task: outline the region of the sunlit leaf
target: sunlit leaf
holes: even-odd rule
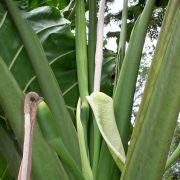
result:
[[[119,133],[117,127],[114,115],[113,105],[113,101],[112,98],[103,93],[99,92],[95,92],[88,96],[87,95],[87,99],[92,109],[95,116],[96,121],[100,131],[104,139],[107,144],[110,151],[116,163],[121,170],[122,170],[125,162],[125,154],[124,150]]]

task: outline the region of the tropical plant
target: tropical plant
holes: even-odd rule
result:
[[[131,123],[131,116],[138,72],[140,64],[144,42],[150,21],[157,2],[153,0],[139,1],[144,4],[131,31],[130,39],[128,35],[128,1],[124,0],[118,49],[117,53],[103,52],[103,37],[105,0],[99,2],[99,10],[97,22],[97,0],[86,1],[78,0],[70,2],[66,0],[56,1],[29,1],[31,11],[22,8],[22,1],[20,11],[12,0],[0,1],[0,117],[0,179],[35,179],[39,180],[60,179],[114,180],[118,179],[127,180],[157,180],[162,179],[164,172],[173,164],[180,154],[180,146],[176,142],[176,150],[168,155],[180,108],[180,88],[179,84],[180,78],[180,0],[169,1],[153,58],[142,100],[135,122],[135,127]],[[85,13],[89,9],[89,22],[87,27]],[[159,5],[164,5],[163,1],[159,1]],[[37,122],[33,124],[36,116]],[[88,36],[86,31],[89,27]],[[125,46],[128,40],[128,47]]]

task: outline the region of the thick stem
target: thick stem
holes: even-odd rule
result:
[[[95,59],[96,43],[96,25],[97,17],[96,4],[96,0],[90,0],[89,3],[89,27],[88,44],[88,62],[89,78],[89,91],[90,93],[93,92],[94,75],[95,63]]]

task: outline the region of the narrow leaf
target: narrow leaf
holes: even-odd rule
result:
[[[172,154],[171,155],[167,160],[165,169],[168,169],[180,156],[180,142],[179,144]]]
[[[127,26],[127,20],[128,4],[128,0],[123,0],[123,6],[122,15],[122,19],[120,35],[117,55],[116,59],[117,63],[116,66],[116,70],[115,83],[114,88],[116,88],[117,78],[119,74],[120,70],[120,68],[121,68],[125,53],[126,47],[126,42]]]
[[[87,99],[94,113],[97,124],[102,135],[104,139],[107,144],[110,151],[114,159],[120,170],[122,170],[125,162],[125,154],[124,150],[119,133],[117,127],[114,115],[113,105],[113,101],[112,98],[103,93],[99,92],[95,92],[88,96],[87,95]]]
[[[89,107],[86,98],[87,95],[89,95],[88,88],[88,80],[87,53],[86,27],[85,10],[85,5],[84,0],[76,0],[75,9],[76,15],[75,19],[76,33],[75,39],[76,45],[76,57],[77,71],[78,81],[79,93],[82,101],[81,106],[81,117],[83,125],[84,130],[84,134],[86,145],[86,149],[88,149],[88,142],[87,137],[88,127],[89,111]]]
[[[141,59],[142,51],[150,18],[152,14],[154,8],[155,0],[148,0],[142,13],[135,24],[132,32],[131,35],[129,43],[128,48],[125,55],[121,69],[118,79],[117,85],[114,94],[113,98],[114,102],[114,108],[115,116],[117,124],[122,140],[125,150],[126,151],[127,151],[129,138],[130,136],[130,125],[131,113],[133,102],[134,94],[136,86],[136,81],[138,73],[140,61]]]

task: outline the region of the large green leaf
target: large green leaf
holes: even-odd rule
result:
[[[169,3],[160,34],[159,40],[157,46],[150,71],[148,80],[138,114],[130,145],[128,152],[125,168],[122,174],[122,180],[128,180],[132,179],[137,180],[157,180],[162,179],[165,167],[167,156],[179,113],[180,107],[180,88],[179,84],[180,80],[180,41],[179,43],[180,35],[180,0],[175,0],[173,1],[169,1]]]
[[[19,6],[24,9],[32,9],[42,6],[46,6],[46,5],[58,8],[58,9],[62,9],[66,7],[70,1],[71,0],[24,0],[26,1],[22,0],[19,2]]]
[[[29,12],[24,14],[25,17],[28,18],[31,24],[38,33],[44,47],[46,51],[46,54],[50,62],[55,64],[53,71],[57,73],[58,81],[65,85],[63,85],[63,95],[70,98],[64,98],[69,102],[68,107],[74,111],[73,107],[71,107],[73,103],[75,104],[77,96],[77,87],[75,66],[74,45],[74,38],[70,30],[67,20],[61,18],[60,14],[58,10],[54,8],[45,7],[40,9]],[[28,60],[27,55],[18,37],[16,30],[13,25],[3,5],[1,3],[0,6],[1,9],[0,14],[1,20],[0,27],[0,53],[9,67],[15,78],[22,90],[26,87],[29,90],[39,91],[41,95],[38,84],[36,81],[32,86],[28,88],[27,85],[28,83],[34,75],[31,65]],[[41,151],[40,144],[45,142],[39,140],[39,146],[35,145],[38,149],[38,151],[34,151],[36,157],[42,157],[37,154]],[[71,148],[71,150],[78,154],[78,150]],[[77,155],[75,159],[80,162]],[[20,125],[19,128],[23,128]],[[56,64],[57,63],[58,61],[59,65]]]
[[[76,108],[76,103],[78,94],[77,85],[76,73],[75,54],[75,47],[74,38],[70,30],[70,26],[68,25],[68,21],[61,17],[58,10],[54,8],[46,7],[42,7],[23,14],[29,21],[33,29],[37,32],[44,49],[47,57],[52,67],[62,91],[66,102],[68,107],[72,110]],[[1,21],[0,36],[0,53],[3,58],[13,74],[23,91],[25,87],[28,91],[33,90],[40,92],[38,84],[36,80],[32,81],[32,83],[27,86],[30,81],[34,75],[31,65],[28,60],[27,55],[20,41],[17,37],[17,32],[6,12],[4,7],[1,4],[0,9],[0,17]]]
[[[22,149],[23,141],[23,104],[24,96],[17,83],[12,75],[8,69],[1,57],[0,60],[0,98],[0,102],[2,106],[9,123],[11,126],[16,136],[18,142],[18,146]],[[64,169],[56,154],[52,151],[44,139],[37,124],[35,125],[34,132],[33,147],[32,152],[33,150],[32,157],[32,178],[40,180],[43,179],[53,179],[57,177],[64,179],[68,179],[68,178]],[[15,163],[15,168],[12,169],[16,172],[14,177],[17,178],[17,172],[19,156],[13,146],[12,142],[4,135],[1,129],[1,139],[0,137],[1,143],[2,153],[6,159],[10,167]],[[4,141],[3,137],[5,137],[7,142]],[[11,156],[14,155],[14,157]]]
[[[13,141],[10,137],[2,126],[2,123],[4,122],[0,122],[1,126],[0,127],[0,179],[10,172],[13,178],[14,177],[18,174],[18,171],[20,163],[20,157],[15,146]]]
[[[16,171],[18,170],[17,161],[18,156],[16,156],[17,152],[16,152],[12,141],[7,135],[2,127],[0,127],[0,152],[1,150],[3,154],[0,153],[0,179],[3,180],[3,179],[12,180],[13,174],[14,176],[17,172]],[[8,154],[8,156],[4,157],[4,154]],[[7,150],[5,151],[4,152],[4,147]],[[4,159],[7,157],[8,157],[8,159]],[[6,162],[9,161],[8,163]],[[10,168],[9,166],[10,164]],[[10,174],[11,172],[11,176]]]

